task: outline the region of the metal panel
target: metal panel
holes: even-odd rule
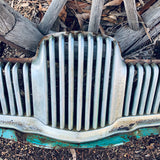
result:
[[[93,62],[94,46],[94,41],[93,36],[89,34],[88,37],[88,53],[87,68],[87,75],[86,88],[86,92],[85,107],[85,130],[89,130],[90,126],[90,117],[91,101],[91,91],[92,87],[91,89],[92,85],[92,72]]]
[[[122,117],[123,106],[125,91],[126,79],[127,73],[127,69],[126,65],[123,61],[122,56],[121,58],[121,53],[117,42],[114,42],[114,49],[113,62],[112,67],[111,84],[110,98],[109,103],[109,112],[108,123],[111,124],[117,120],[118,118]]]
[[[15,103],[14,99],[13,90],[11,78],[11,71],[10,67],[11,63],[10,65],[9,61],[5,67],[5,77],[7,88],[8,95],[9,99],[9,103],[10,111],[11,115],[15,115],[16,113],[15,107]]]
[[[26,116],[31,116],[31,104],[30,95],[29,80],[29,68],[27,63],[26,62],[23,66],[23,79],[24,85],[25,99],[26,114]]]
[[[68,128],[69,130],[73,129],[73,123],[74,107],[74,38],[72,34],[69,34],[68,51],[69,55],[68,53],[69,60],[68,58],[69,68],[68,76],[69,80],[69,84],[68,95],[69,93],[68,97],[69,95],[68,104]]]
[[[82,103],[83,97],[83,71],[84,65],[83,67],[84,63],[83,65],[84,61],[84,38],[82,34],[79,34],[78,37],[78,82],[77,87],[78,85],[77,90],[77,124],[76,128],[78,132],[79,131],[81,130],[82,118],[82,105],[83,101]]]
[[[34,117],[35,117],[45,124],[48,124],[48,87],[47,70],[47,64],[46,47],[46,42],[44,41],[42,41],[39,51],[38,57],[35,59],[33,61],[31,65],[31,73],[32,87],[33,103],[34,113]]]
[[[27,133],[37,134],[42,135],[53,138],[61,141],[56,141],[58,142],[62,141],[73,143],[84,143],[94,141],[97,143],[97,140],[108,137],[113,135],[120,134],[133,131],[139,128],[156,126],[160,126],[160,114],[156,114],[158,115],[151,115],[123,117],[118,119],[116,122],[109,126],[107,126],[103,128],[95,129],[97,130],[84,131],[78,132],[80,131],[72,131],[59,129],[48,126],[41,122],[36,118],[30,117],[16,116],[0,115],[0,126],[4,128],[11,128]]]
[[[97,52],[96,67],[95,81],[94,92],[94,102],[93,117],[93,128],[96,129],[97,129],[98,121],[99,105],[99,96],[100,90],[101,74],[102,59],[103,47],[103,41],[102,37],[98,36],[97,39]]]
[[[0,100],[2,108],[2,111],[4,115],[8,114],[8,110],[5,96],[4,89],[3,77],[2,72],[2,65],[0,62]]]
[[[17,63],[13,66],[12,71],[13,84],[14,90],[15,98],[17,106],[18,114],[20,116],[24,115],[23,114],[23,111],[21,99],[20,91],[18,79],[18,73],[19,63],[18,65]]]
[[[111,63],[112,47],[111,49],[112,45],[112,40],[110,38],[106,38],[106,51],[105,55],[106,53],[105,64],[104,74],[103,87],[103,94],[102,103],[101,118],[101,127],[104,127],[106,124],[106,113],[107,107],[108,93],[109,83],[109,79],[110,67]]]
[[[144,113],[146,102],[148,92],[150,83],[151,75],[151,68],[148,64],[144,64],[145,72],[144,83],[142,89],[142,93],[140,102],[139,111],[139,115],[143,115]]]
[[[136,66],[138,70],[137,85],[135,90],[133,104],[132,109],[132,113],[131,113],[134,117],[137,113],[138,107],[141,91],[143,81],[143,77],[144,71],[142,66],[138,63],[137,65],[136,63]]]
[[[131,64],[129,67],[128,81],[126,87],[126,94],[125,101],[124,112],[124,116],[128,116],[129,114],[130,102],[131,104],[130,100],[131,102],[131,97],[133,85],[134,76],[135,70],[134,66]]]
[[[61,35],[59,37],[59,77],[60,89],[59,93],[60,91],[60,128],[63,129],[64,129],[65,125],[65,57],[64,53],[65,55],[64,50],[64,37],[65,36]]]
[[[150,93],[149,91],[148,99],[146,107],[146,114],[150,114],[151,112],[153,101],[157,85],[158,77],[159,73],[159,69],[157,65],[155,64],[150,65],[152,66],[153,72],[153,76],[151,84]]]
[[[51,107],[52,117],[51,115],[52,119],[52,127],[56,127],[57,125],[57,110],[56,95],[56,71],[55,66],[56,68],[55,59],[55,39],[52,37],[50,37],[49,42],[49,52],[50,68],[50,82],[51,98]]]

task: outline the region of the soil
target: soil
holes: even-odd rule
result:
[[[75,159],[80,160],[98,160],[105,159],[103,160],[111,159],[115,160],[122,159],[149,159],[160,159],[160,135],[153,135],[140,139],[132,138],[131,141],[123,145],[115,147],[109,147],[105,149],[100,148],[92,149],[47,149],[35,147],[28,143],[24,141],[19,140],[18,142],[11,140],[0,138],[0,159],[10,160],[15,159],[27,159],[36,160],[43,159],[47,160],[51,159],[56,160]],[[79,14],[75,14],[76,12],[81,13],[81,8],[76,8],[76,5],[71,4],[75,1],[70,0],[65,7],[57,21],[57,25],[53,27],[55,31],[74,30],[85,30],[88,26],[88,21],[84,14],[81,18]],[[31,20],[36,23],[39,23],[44,13],[47,9],[51,1],[52,0],[29,0],[31,1],[23,0],[20,1],[16,0],[6,0],[12,7],[23,15]],[[126,17],[122,15],[120,16],[116,16],[119,12],[123,13],[124,8],[122,3],[122,5],[115,7],[111,7],[105,11],[105,15],[108,15],[107,18],[104,17],[102,26],[106,33],[112,36],[119,25],[122,25],[126,23]],[[0,41],[0,57],[17,57],[22,58],[31,56],[14,49],[7,45]],[[151,45],[149,45],[140,50],[136,53],[131,54],[128,58],[139,58],[140,54],[147,57],[154,55],[153,48],[155,48]],[[87,14],[87,8],[90,9],[91,0],[82,0],[83,4],[80,5],[85,6],[84,2],[87,2],[88,6],[82,8]],[[140,1],[137,1],[137,7],[141,7]],[[148,0],[143,0],[144,4]],[[72,21],[74,23],[69,23]]]
[[[16,142],[12,140],[8,140],[6,139],[0,138],[0,159],[6,160],[10,160],[14,159],[19,160],[25,159],[32,160],[38,160],[42,159],[47,160],[51,159],[54,160],[64,160],[68,159],[72,160],[109,160],[130,159],[139,160],[143,159],[150,160],[159,160],[160,158],[160,135],[151,135],[153,136],[148,136],[144,138],[138,139],[137,139],[133,137],[130,142],[128,142],[124,145],[113,147],[109,147],[104,149],[100,148],[88,149],[48,149],[40,148],[30,145],[32,144],[27,143],[24,141],[20,141]]]

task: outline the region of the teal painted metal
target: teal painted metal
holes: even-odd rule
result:
[[[1,127],[0,132],[0,137],[2,138],[11,139],[15,141],[17,141],[16,131],[15,130],[7,129],[2,129]]]
[[[160,127],[152,127],[148,128],[142,128],[137,130],[133,132],[120,134],[116,135],[106,138],[96,141],[86,143],[78,144],[69,143],[56,140],[46,137],[40,135],[32,134],[23,134],[19,132],[18,133],[19,134],[24,137],[25,140],[35,146],[43,148],[56,148],[54,149],[63,148],[96,148],[94,147],[101,148],[105,148],[110,146],[114,146],[121,145],[127,142],[129,142],[132,137],[139,139],[139,138],[151,135],[158,135],[160,132]],[[0,135],[2,138],[11,139],[15,141],[18,141],[17,132],[17,131],[11,129],[7,129],[1,128],[0,131]]]

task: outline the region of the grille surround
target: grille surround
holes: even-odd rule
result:
[[[120,49],[117,42],[112,38],[85,32],[82,33],[76,32],[69,33],[63,32],[46,36],[40,43],[36,56],[31,59],[21,59],[21,61],[16,59],[5,59],[1,60],[0,69],[0,85],[2,89],[0,91],[1,99],[2,115],[0,115],[0,126],[12,128],[19,130],[23,132],[40,134],[60,140],[75,143],[82,143],[96,140],[119,133],[129,132],[141,127],[156,126],[160,124],[160,116],[158,112],[160,102],[158,98],[160,94],[159,66],[153,62],[151,65],[143,60],[139,63],[128,62],[123,60],[121,56]],[[23,70],[24,104],[22,102],[22,96],[20,92],[18,73],[19,68]],[[4,89],[4,82],[8,91],[8,96],[6,97]],[[136,87],[134,91],[134,84],[135,74],[137,74]],[[83,77],[86,72],[86,78]],[[21,66],[18,62],[22,62]],[[146,107],[144,103],[148,104]],[[94,76],[95,80],[92,80]]]

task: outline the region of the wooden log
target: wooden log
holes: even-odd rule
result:
[[[119,30],[116,31],[114,38],[118,41],[122,51],[123,55],[129,54],[130,52],[134,51],[140,47],[145,45],[148,41],[149,43],[149,38],[146,33],[142,25],[140,29],[141,30],[135,31],[126,26],[122,26]],[[147,28],[151,38],[153,39],[160,34],[160,1],[157,1],[154,5],[150,7],[147,11],[142,14],[142,18]]]
[[[127,16],[128,23],[130,28],[136,31],[139,30],[139,25],[137,13],[135,0],[124,0],[124,3]]]
[[[91,14],[90,17],[89,26],[88,31],[91,32],[98,33],[100,22],[102,12],[104,3],[104,0],[92,0]]]
[[[37,28],[36,24],[33,23],[26,18],[22,16],[17,12],[15,11],[7,4],[2,0],[0,2],[0,39],[4,40],[5,42],[9,41],[11,45],[12,44],[19,47],[29,51],[35,52],[38,44],[41,39],[43,36]]]
[[[52,0],[52,2],[49,7],[47,11],[41,21],[39,25],[38,26],[39,30],[44,34],[47,34],[52,27],[58,16],[61,10],[67,1],[68,0]]]

